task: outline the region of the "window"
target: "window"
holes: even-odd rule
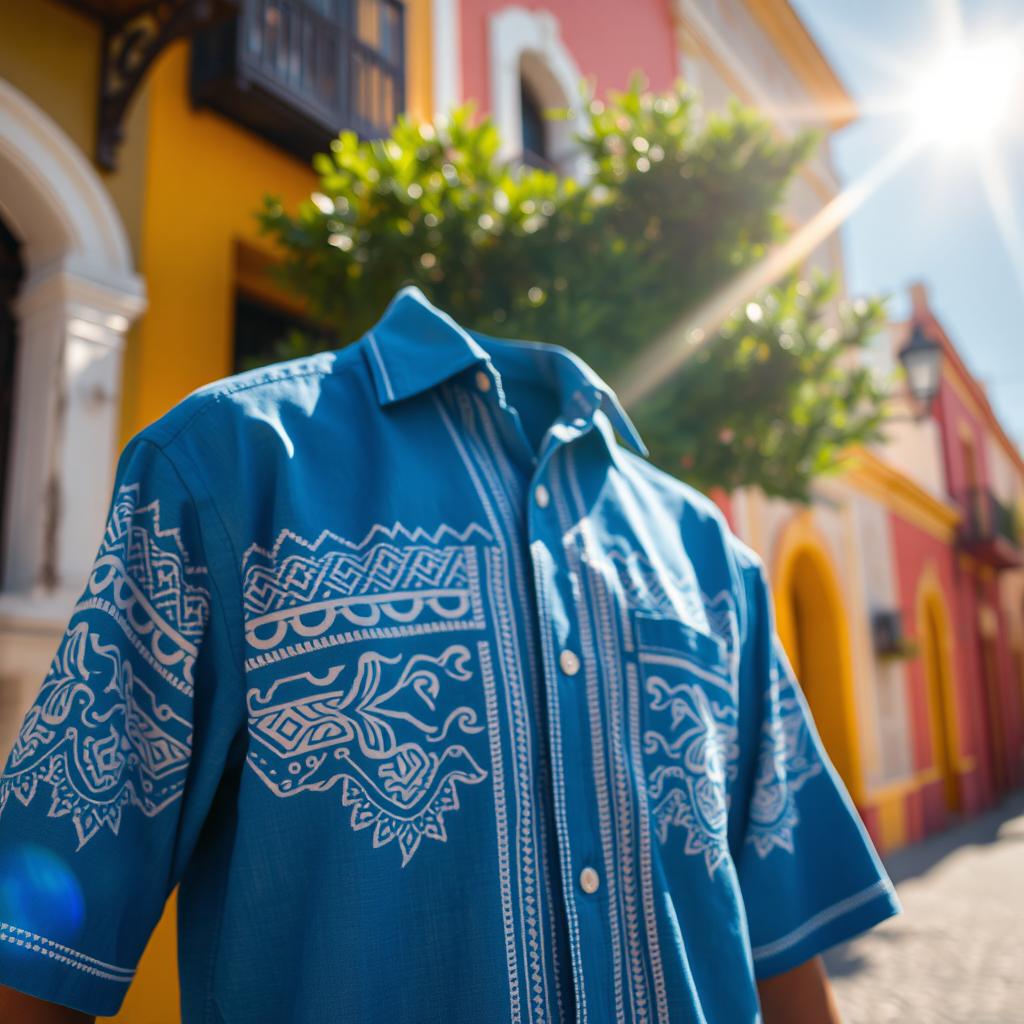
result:
[[[329,143],[342,129],[353,129],[365,138],[385,136],[404,106],[404,5],[398,0],[239,0],[239,14],[199,33],[193,41],[190,85],[193,104],[215,109],[303,159],[326,150]]]
[[[525,78],[520,79],[523,156],[524,162],[535,166],[546,167],[550,163],[546,134],[546,128],[542,106],[532,88]]]
[[[324,350],[340,347],[341,342],[332,332],[304,318],[239,290],[235,300],[233,372],[238,372],[275,362],[295,356],[306,354],[305,350],[291,352],[285,342],[291,330],[298,330],[311,339],[315,350]]]
[[[574,137],[586,128],[580,105],[579,84],[582,76],[572,54],[561,39],[558,19],[551,12],[528,10],[515,4],[501,9],[489,16],[492,114],[501,136],[501,157],[512,165],[524,164],[542,167],[583,181],[589,174],[582,148]],[[545,117],[544,112],[550,108],[568,111],[567,115],[556,119]]]

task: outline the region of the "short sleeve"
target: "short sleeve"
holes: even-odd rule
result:
[[[736,860],[747,919],[755,973],[760,979],[792,969],[831,946],[865,930],[900,911],[896,894],[846,789],[825,752],[801,689],[776,630],[771,593],[763,565],[759,562],[748,569],[748,632],[741,662],[745,685],[753,692],[749,730],[748,796],[740,826],[741,843]]]
[[[235,727],[232,667],[235,663],[206,550],[199,514],[178,472],[163,450],[139,435],[121,452],[104,531],[86,584],[77,601],[36,698],[23,722],[0,779],[0,983],[49,1001],[99,1015],[115,1014],[133,977],[137,961],[186,862],[220,777]]]

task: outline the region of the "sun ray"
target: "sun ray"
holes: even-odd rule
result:
[[[1024,293],[1024,234],[1016,225],[1008,177],[994,150],[993,139],[1003,130],[1014,89],[1024,86],[1024,69],[1020,55],[1024,39],[1024,24],[984,41],[968,45],[957,0],[943,0],[936,6],[939,61],[890,97],[871,99],[860,108],[868,117],[901,116],[908,118],[908,129],[898,144],[878,160],[761,261],[746,269],[677,321],[639,357],[617,383],[618,393],[627,406],[635,405],[680,369],[736,309],[808,256],[892,176],[942,141],[956,141],[967,155],[979,155],[981,176],[999,229]],[[794,121],[809,120],[808,111],[798,107],[776,111]],[[953,173],[949,160],[935,159],[929,168],[936,173]],[[923,180],[934,181],[934,176],[922,175]]]
[[[791,267],[805,259],[894,174],[919,152],[925,139],[909,135],[898,147],[883,157],[866,172],[843,190],[781,244],[776,247],[763,259],[727,282],[706,300],[679,320],[633,362],[629,372],[616,385],[616,390],[625,406],[633,406],[679,370],[685,363],[737,308],[759,291],[780,279]]]

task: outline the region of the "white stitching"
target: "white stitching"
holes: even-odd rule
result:
[[[478,395],[473,395],[479,418],[488,442],[486,445],[477,431],[472,432],[481,450],[478,455],[485,470],[487,461],[500,464],[498,468],[506,482],[507,494],[502,499],[501,491],[495,486],[494,495],[511,535],[516,529],[514,508],[520,508],[523,500],[523,491],[513,467],[498,436],[493,417],[486,404]],[[564,1009],[560,983],[559,961],[554,916],[549,913],[547,917],[550,938],[554,988],[558,1019],[562,1018]],[[535,686],[531,705],[533,726],[538,737],[543,737],[542,689]],[[525,585],[526,572],[523,557],[517,556],[516,563],[515,583],[521,607],[528,607]],[[550,769],[545,743],[539,741],[536,746],[539,778],[546,779]],[[547,832],[543,814],[537,814],[535,819],[540,849],[547,849]],[[536,646],[533,629],[526,628],[524,632],[531,666],[536,663]],[[549,871],[543,869],[540,873],[543,882],[544,896],[549,905],[554,905]],[[498,478],[491,471],[488,475],[492,482]],[[543,959],[543,940],[540,939],[541,953]],[[526,748],[530,750],[528,730]]]
[[[486,640],[480,640],[477,644],[484,689],[489,741],[492,761],[492,783],[494,793],[498,854],[499,883],[502,894],[511,893],[507,810],[505,796],[505,778],[500,736],[495,682],[489,647]],[[511,1011],[512,1020],[520,1019],[519,974],[517,958],[512,954],[508,959]],[[502,898],[502,911],[506,948],[515,952],[515,915],[510,899]]]
[[[374,354],[375,359],[380,369],[388,398],[393,400],[395,396],[387,370],[380,354],[375,336],[373,332],[369,332],[368,339]]]
[[[135,970],[116,966],[89,956],[46,937],[0,921],[0,940],[26,948],[74,967],[84,972],[127,984],[135,974]],[[107,972],[120,972],[116,974]]]
[[[432,394],[433,400],[443,423],[469,476],[494,533],[500,557],[505,563],[504,571],[497,574],[490,569],[489,593],[498,619],[496,652],[511,684],[505,688],[506,704],[518,695],[519,666],[515,651],[515,622],[508,609],[511,599],[511,593],[500,594],[497,579],[507,579],[508,548],[493,507],[487,498],[478,473],[472,462],[464,440],[456,429],[453,419],[437,394]],[[516,878],[521,890],[523,883],[523,849],[524,813],[529,816],[530,782],[521,778],[519,765],[523,755],[522,747],[529,739],[520,732],[518,723],[509,710],[509,726],[512,737],[513,756],[509,765],[517,801]],[[510,982],[514,978],[514,988],[510,992],[514,1020],[520,1020],[519,961],[514,939],[507,947],[510,969]],[[502,893],[502,898],[510,907],[512,894],[510,885]],[[525,929],[525,922],[520,899],[519,928]],[[531,952],[528,935],[521,937],[527,952]],[[464,405],[460,411],[465,418],[467,411]],[[527,1014],[532,1017],[532,1007],[528,1005]]]
[[[796,928],[771,942],[752,948],[752,954],[755,962],[771,957],[790,948],[812,933],[841,916],[865,904],[875,897],[884,893],[893,891],[891,882],[887,879],[879,879],[869,887],[840,901],[809,918]]]
[[[504,519],[505,535],[516,539],[516,522],[511,503],[513,478],[511,466],[496,466],[497,458],[504,450],[496,434],[490,413],[482,399],[476,395],[470,399],[463,389],[457,394],[466,416],[467,431],[475,446],[481,470],[488,480],[498,514]],[[527,898],[532,900],[538,877],[535,828],[542,822],[542,816],[534,814],[534,800],[529,797],[523,801],[522,833],[524,842],[521,887]],[[523,779],[530,780],[533,762],[532,744],[525,702],[521,693],[510,687],[506,687],[506,704],[510,720],[517,722],[522,738],[517,750],[516,777],[521,771]],[[531,911],[527,918],[528,929],[537,931],[536,951],[530,945],[532,992],[539,1020],[544,1020],[547,1010],[546,977],[543,934],[535,913]],[[526,607],[523,586],[525,571],[514,544],[510,553],[515,565],[514,577],[521,606]],[[509,614],[509,636],[518,652],[518,633],[516,619]],[[471,415],[471,405],[476,407],[478,421],[490,443],[485,442]],[[508,491],[499,486],[503,477]],[[559,995],[559,1014],[562,1009]]]

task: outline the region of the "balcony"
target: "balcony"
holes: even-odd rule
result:
[[[190,86],[192,102],[218,111],[307,162],[315,152],[327,152],[331,140],[343,129],[352,129],[365,139],[386,136],[404,105],[404,5],[396,0],[238,0],[237,14],[198,33],[193,41]]]
[[[1012,568],[1024,565],[1024,554],[1020,529],[1011,507],[1000,502],[987,488],[971,487],[963,489],[958,498],[963,514],[958,542],[962,550],[997,569]]]

